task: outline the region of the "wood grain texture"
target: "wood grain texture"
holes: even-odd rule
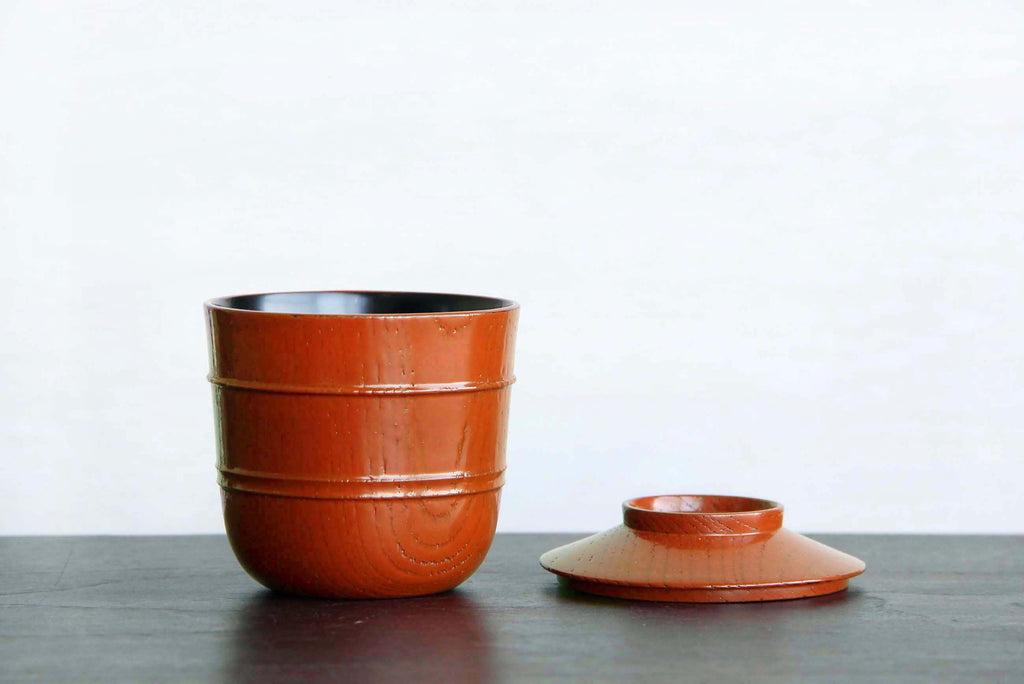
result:
[[[624,524],[542,554],[540,564],[574,589],[625,599],[664,601],[707,602],[765,601],[816,596],[846,589],[849,579],[865,570],[863,561],[781,527],[783,519],[782,505],[766,500],[726,496],[674,495],[633,499],[623,504]]]
[[[863,683],[990,682],[1016,684],[1024,679],[1024,536],[820,535],[816,540],[862,557],[872,569],[841,593],[798,601],[722,605],[625,601],[578,593],[557,584],[535,561],[544,550],[570,542],[576,535],[498,535],[482,567],[455,591],[418,598],[387,601],[322,601],[273,594],[253,583],[238,566],[224,537],[0,538],[0,682],[371,682],[670,682]]]
[[[250,575],[265,586],[307,596],[329,596],[355,598],[384,598],[425,594],[447,590],[461,583],[479,567],[494,537],[500,496],[498,491],[450,496],[371,499],[314,499],[268,496],[244,492],[224,491],[225,524],[237,559]]]
[[[208,303],[207,311],[217,438],[217,463],[227,534],[241,564],[258,582],[280,591],[320,597],[389,598],[445,591],[465,580],[481,563],[493,537],[506,464],[505,452],[518,307],[512,303],[493,310],[419,314],[291,314],[239,309]]]

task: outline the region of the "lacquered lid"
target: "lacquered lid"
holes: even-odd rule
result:
[[[584,591],[626,598],[684,601],[744,601],[811,596],[843,590],[850,578],[864,572],[865,566],[861,560],[782,527],[783,507],[776,502],[756,498],[710,495],[663,495],[631,499],[623,503],[623,525],[546,552],[540,559],[541,566],[565,579],[569,585]]]

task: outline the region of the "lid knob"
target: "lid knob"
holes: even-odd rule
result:
[[[767,500],[746,497],[691,495],[662,495],[631,499],[623,503],[624,524],[632,529],[663,533],[708,536],[728,536],[764,534],[773,532],[781,528],[783,517],[783,508],[781,504]]]

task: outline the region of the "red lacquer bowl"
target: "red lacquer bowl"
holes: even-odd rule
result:
[[[480,565],[493,539],[505,466],[505,449],[518,305],[508,300],[459,295],[379,292],[306,292],[251,295],[217,299],[206,302],[218,452],[217,464],[228,537],[239,562],[252,577],[273,590],[311,596],[359,598],[401,597],[439,592],[460,584]]]
[[[624,524],[542,554],[540,564],[567,585],[580,591],[620,598],[659,601],[700,602],[764,601],[815,596],[846,590],[850,578],[864,572],[864,562],[782,527],[783,507],[768,500],[732,496],[668,495],[631,499],[623,504]]]

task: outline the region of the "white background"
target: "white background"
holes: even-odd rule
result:
[[[1024,468],[1024,307],[1024,17],[1019,3],[944,3],[416,2],[7,2],[0,4],[0,534],[218,532],[221,528],[201,301],[215,295],[293,289],[404,289],[465,292],[516,298],[523,305],[501,530],[595,530],[617,523],[621,499],[670,492],[737,493],[784,501],[789,526],[802,531],[1024,532],[1020,503]]]

